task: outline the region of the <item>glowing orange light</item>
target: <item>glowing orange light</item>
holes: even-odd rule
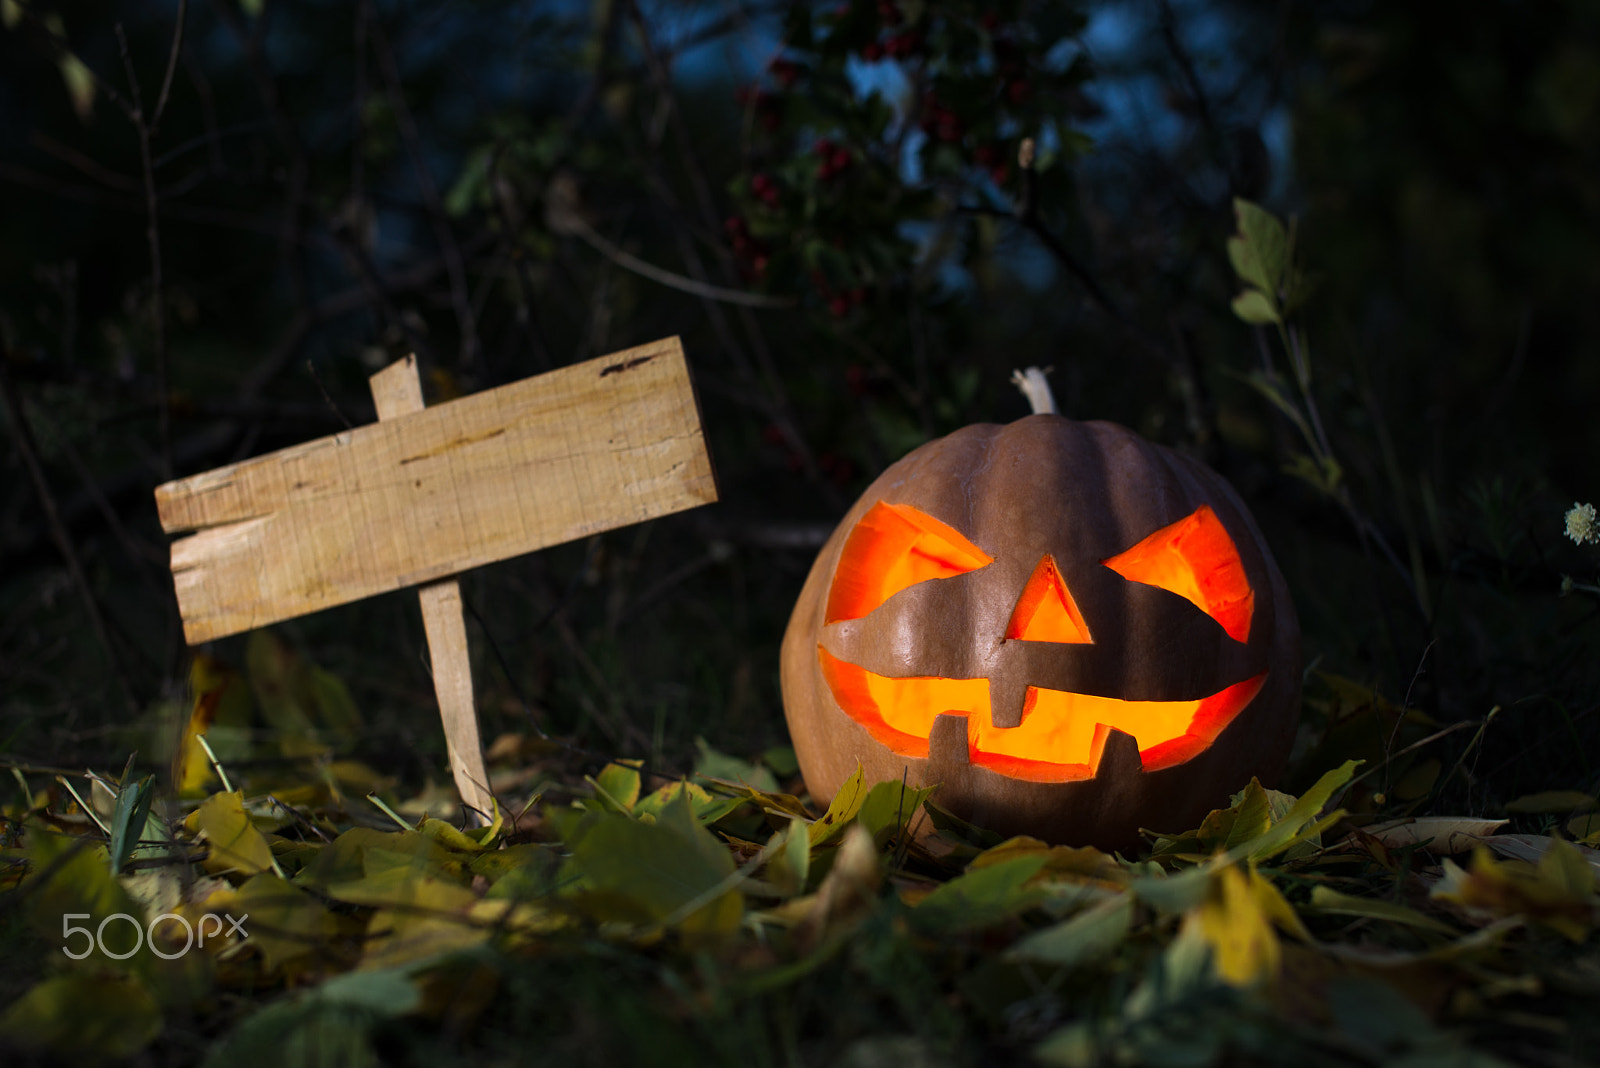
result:
[[[1020,726],[1000,729],[993,724],[986,679],[896,678],[882,676],[832,656],[819,645],[818,653],[823,675],[840,707],[882,744],[898,755],[925,759],[934,718],[943,713],[967,717],[969,762],[1015,778],[1039,782],[1066,782],[1093,778],[1110,729],[1125,731],[1139,741],[1143,769],[1152,771],[1186,762],[1209,747],[1225,727],[1254,699],[1265,679],[1265,672],[1202,699],[1187,701],[1132,701],[1029,687]]]
[[[1102,562],[1130,581],[1156,586],[1186,598],[1217,621],[1231,638],[1241,642],[1248,640],[1255,599],[1236,547],[1210,506],[1203,505],[1191,515],[1153,533],[1128,550]]]
[[[1013,612],[1005,634],[1007,639],[1069,643],[1092,643],[1093,639],[1082,614],[1067,588],[1052,557],[1047,554],[1041,559],[1025,587]]]
[[[911,506],[877,502],[851,531],[842,552],[826,608],[826,622],[862,618],[901,590],[930,579],[947,578],[973,571],[992,563],[992,558],[951,527]]]

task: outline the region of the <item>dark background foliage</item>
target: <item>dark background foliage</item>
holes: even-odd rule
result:
[[[186,659],[150,492],[158,483],[371,420],[365,375],[416,351],[435,401],[671,334],[684,337],[723,497],[718,506],[540,553],[465,578],[486,734],[541,727],[596,751],[687,767],[698,735],[745,754],[783,740],[775,649],[819,540],[869,478],[914,445],[969,422],[1023,415],[1010,370],[1043,363],[1068,416],[1112,419],[1209,460],[1246,494],[1290,578],[1305,629],[1307,660],[1452,724],[1502,708],[1474,765],[1443,774],[1472,732],[1449,736],[1418,801],[1477,811],[1548,782],[1595,789],[1594,597],[1559,594],[1563,574],[1592,585],[1594,558],[1561,537],[1562,510],[1594,494],[1600,219],[1600,10],[1579,0],[1541,5],[1210,2],[854,3],[205,3],[173,4],[7,0],[0,38],[0,326],[8,403],[0,485],[0,750],[59,765],[119,765],[133,747],[153,761],[184,708]],[[367,718],[362,757],[415,782],[440,774],[442,749],[412,597],[393,594],[282,626],[279,633],[346,681]],[[1224,252],[1237,196],[1298,219],[1295,251],[1312,285],[1292,324],[1309,351],[1310,394],[1297,393],[1281,336],[1229,312],[1238,284]],[[1248,377],[1318,414],[1337,481],[1306,467],[1309,445]],[[239,664],[242,638],[211,651]]]

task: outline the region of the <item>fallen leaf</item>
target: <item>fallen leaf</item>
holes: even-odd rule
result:
[[[1211,949],[1214,968],[1221,981],[1236,987],[1252,986],[1276,973],[1281,963],[1281,949],[1262,897],[1251,884],[1259,876],[1229,864],[1212,875],[1211,891],[1206,901],[1186,917],[1185,926],[1194,925]]]
[[[1525,795],[1506,803],[1505,810],[1512,813],[1559,814],[1588,813],[1600,808],[1600,803],[1595,796],[1577,790],[1554,790]]]
[[[0,1013],[0,1045],[31,1052],[46,1052],[79,1064],[133,1057],[159,1035],[164,1024],[160,1006],[148,988],[135,975],[112,973],[70,973],[45,980],[29,990]]]
[[[1126,937],[1132,926],[1134,894],[1122,893],[1107,898],[1055,926],[1036,932],[1019,941],[1006,952],[1007,959],[1036,961],[1066,967],[1075,967],[1092,963],[1110,954]]]
[[[274,867],[270,846],[260,831],[256,829],[245,809],[241,791],[211,795],[187,818],[185,826],[193,833],[207,842],[210,852],[203,863],[207,871],[215,873],[234,871],[252,875]]]
[[[1444,877],[1432,888],[1431,895],[1492,916],[1521,916],[1552,929],[1574,942],[1582,942],[1596,921],[1595,872],[1573,844],[1553,838],[1536,866],[1520,860],[1497,861],[1486,846],[1479,846],[1473,855],[1470,869],[1465,871],[1446,859]]]
[[[1014,856],[986,866],[973,868],[936,888],[911,910],[912,921],[922,930],[945,934],[971,931],[1010,919],[1043,900],[1045,890],[1027,884],[1042,869],[1048,857],[1037,853],[1032,855]]]
[[[1469,852],[1509,821],[1464,817],[1422,817],[1387,821],[1362,828],[1366,833],[1376,838],[1391,850],[1421,845],[1433,854],[1452,855]]]

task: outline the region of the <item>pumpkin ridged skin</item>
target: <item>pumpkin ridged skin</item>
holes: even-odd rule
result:
[[[940,784],[936,802],[968,821],[1006,835],[1027,834],[1056,843],[1131,850],[1141,829],[1187,830],[1255,775],[1270,785],[1281,773],[1297,726],[1300,692],[1300,632],[1287,588],[1249,513],[1227,481],[1204,465],[1109,422],[1074,422],[1058,415],[1032,415],[1007,425],[973,425],[918,448],[885,470],[845,516],[815,561],[786,629],[781,652],[781,684],[786,717],[808,791],[822,803],[860,766],[868,782],[906,779],[912,785]],[[1059,783],[1026,782],[968,763],[966,718],[939,715],[931,732],[928,758],[896,756],[839,707],[819,667],[818,645],[843,660],[890,677],[988,678],[996,725],[1013,726],[1020,720],[1022,697],[1029,685],[1132,700],[1193,700],[1265,671],[1263,687],[1208,748],[1183,764],[1144,772],[1133,738],[1114,731],[1093,779]],[[824,623],[829,592],[846,540],[862,516],[879,500],[919,509],[957,530],[995,560],[977,571],[907,587],[861,619]],[[1175,594],[1125,579],[1099,563],[1203,506],[1209,504],[1234,542],[1255,597],[1248,642],[1235,642],[1206,613]],[[1043,553],[1052,554],[1093,636],[1093,645],[1006,641],[1003,636],[1016,600]]]

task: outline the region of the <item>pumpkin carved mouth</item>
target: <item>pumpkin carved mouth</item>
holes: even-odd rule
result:
[[[1020,722],[1004,727],[994,723],[991,678],[890,677],[834,656],[819,644],[816,649],[822,674],[839,707],[896,756],[927,759],[934,722],[940,714],[967,718],[968,762],[1016,779],[1038,782],[1069,782],[1094,778],[1111,731],[1122,731],[1137,741],[1142,769],[1150,772],[1184,763],[1204,752],[1262,688],[1265,671],[1201,697],[1182,700],[1134,700],[1031,685],[1026,689]],[[826,624],[864,618],[908,587],[983,570],[994,558],[949,525],[911,506],[879,502],[856,524],[843,550],[829,597]],[[1236,548],[1214,511],[1205,505],[1100,564],[1131,582],[1160,587],[1185,599],[1212,618],[1235,643],[1249,640],[1255,599]],[[1041,557],[1015,604],[1004,640],[1093,646],[1093,626],[1077,605],[1053,556]]]
[[[1140,747],[1140,759],[1146,772],[1184,763],[1208,748],[1230,721],[1254,699],[1267,677],[1264,672],[1195,701],[1133,701],[1029,686],[1021,725],[1002,729],[992,725],[989,680],[883,676],[835,657],[818,645],[818,655],[823,674],[839,706],[878,741],[900,757],[927,758],[934,719],[942,713],[967,717],[969,762],[1016,779],[1039,782],[1066,782],[1093,779],[1110,730],[1162,740]],[[1040,753],[1054,754],[1058,760],[1038,759]]]

